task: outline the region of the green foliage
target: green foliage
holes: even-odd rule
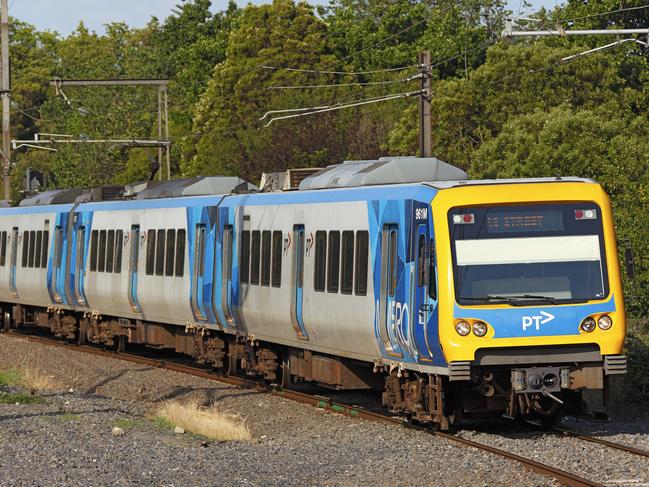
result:
[[[32,395],[25,393],[16,393],[0,392],[0,404],[44,404],[46,401],[42,398],[38,396]]]
[[[0,386],[13,386],[18,385],[22,383],[22,376],[19,370],[15,368],[9,368],[11,369],[0,370]]]

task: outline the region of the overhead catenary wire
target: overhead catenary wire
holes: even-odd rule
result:
[[[272,118],[263,126],[268,128],[274,121],[301,117],[332,111],[381,102],[395,99],[423,95],[421,90],[414,91],[392,94],[372,99],[360,100],[356,102],[331,106],[323,109],[316,109],[307,112],[281,116]]]
[[[391,68],[386,68],[363,71],[341,71],[313,69],[296,68],[262,65],[261,68],[269,70],[280,70],[292,72],[310,73],[317,74],[324,74],[348,76],[358,76],[372,74],[376,74],[388,72],[394,72],[412,69],[418,67],[417,63],[410,65]]]
[[[607,16],[613,15],[614,14],[640,10],[649,8],[649,3],[641,6],[627,7],[605,12],[577,17],[568,19],[562,19],[562,22],[573,22],[586,19]]]
[[[408,82],[418,79],[418,75],[413,77],[403,78],[395,80],[391,80],[368,82],[333,83],[313,85],[275,85],[267,87],[268,90],[281,90],[304,89],[332,88],[337,87],[364,86],[377,86]]]

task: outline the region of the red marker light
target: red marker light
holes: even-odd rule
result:
[[[593,220],[597,218],[597,211],[594,209],[588,209],[584,210],[579,209],[575,210],[575,219],[578,220]]]
[[[465,224],[466,223],[473,223],[474,219],[474,218],[473,214],[465,214],[463,218]]]
[[[582,219],[583,217],[583,211],[581,210],[575,210],[575,218],[578,219]]]

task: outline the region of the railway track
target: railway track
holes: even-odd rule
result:
[[[341,403],[322,396],[277,387],[242,377],[226,375],[173,360],[158,359],[124,352],[119,353],[87,345],[71,344],[58,339],[11,330],[6,332],[8,335],[51,346],[69,349],[163,369],[221,382],[240,387],[249,388],[279,396],[298,402],[349,416],[372,421],[394,424],[438,437],[464,446],[478,449],[519,463],[530,471],[555,479],[562,484],[573,487],[604,487],[599,483],[585,478],[510,452],[451,434],[412,424],[401,418],[392,416],[386,413],[371,411],[358,406]],[[560,434],[644,457],[649,457],[649,452],[633,447],[559,428],[554,429]]]

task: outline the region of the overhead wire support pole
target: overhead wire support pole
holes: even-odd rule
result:
[[[508,38],[515,37],[529,37],[552,36],[591,35],[649,35],[649,28],[639,29],[606,29],[584,30],[566,30],[562,29],[554,30],[513,31],[513,19],[507,19],[505,25],[505,29],[502,33],[502,37]]]
[[[430,51],[423,51],[419,53],[418,58],[421,69],[421,93],[419,96],[419,149],[420,157],[432,157],[432,130],[431,107],[430,103],[432,94],[431,89],[431,75],[429,69],[431,62],[431,58]]]
[[[10,126],[10,84],[9,61],[9,34],[8,11],[8,0],[1,0],[0,25],[0,41],[1,45],[0,52],[1,61],[0,90],[0,95],[2,98],[2,134],[3,138],[2,149],[2,163],[4,195],[4,200],[8,202],[11,198],[11,182],[10,178],[11,166],[10,151],[11,147]]]
[[[167,178],[171,180],[171,167],[170,156],[171,142],[169,141],[168,100],[168,90],[169,80],[165,79],[97,79],[71,80],[55,79],[49,83],[58,90],[64,86],[157,86],[158,120],[157,124],[158,142],[166,141],[165,144],[158,143],[154,145],[150,144],[139,144],[142,140],[135,140],[128,143],[131,145],[139,145],[145,147],[158,147],[158,164],[161,169],[163,165],[163,148],[166,153]],[[163,172],[159,171],[161,181],[163,178]],[[164,129],[164,141],[163,138],[163,127]]]

